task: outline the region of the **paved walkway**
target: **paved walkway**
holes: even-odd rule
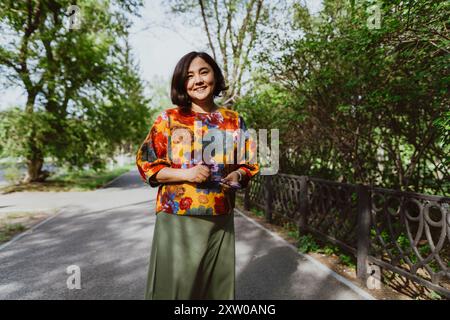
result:
[[[27,192],[0,196],[0,213],[33,209],[59,209],[59,214],[45,221],[26,233],[0,247],[0,299],[143,299],[146,276],[155,220],[154,208],[157,189],[151,188],[140,181],[137,171],[133,170],[117,179],[106,188],[92,192],[42,193]],[[310,257],[298,254],[292,246],[255,222],[236,211],[235,217],[236,237],[236,299],[371,299],[370,295],[353,285]],[[81,271],[81,289],[68,289],[66,282],[69,276],[66,272],[67,266],[78,265]]]

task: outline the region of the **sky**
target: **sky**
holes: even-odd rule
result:
[[[141,75],[143,79],[150,83],[154,83],[157,81],[168,81],[178,60],[185,54],[191,51],[204,51],[208,52],[203,32],[200,20],[198,26],[194,27],[190,27],[180,21],[176,21],[165,14],[167,8],[164,4],[164,0],[147,0],[144,7],[141,11],[141,17],[133,19],[133,27],[131,28],[130,41],[136,61],[139,63]],[[12,105],[25,105],[25,97],[21,88],[10,88],[3,91],[0,97],[0,110],[4,109]],[[321,6],[321,0],[304,0],[307,4],[312,13],[320,10]],[[198,39],[204,38],[203,44]]]

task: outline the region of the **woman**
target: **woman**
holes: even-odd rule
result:
[[[145,140],[138,151],[136,161],[142,179],[152,187],[159,186],[156,202],[156,221],[153,239],[145,299],[235,299],[235,241],[233,212],[236,186],[245,188],[250,180],[259,170],[258,163],[245,160],[245,153],[255,154],[255,145],[248,136],[243,118],[236,112],[215,104],[213,99],[226,89],[222,73],[216,62],[205,52],[189,52],[179,61],[174,70],[171,87],[171,100],[176,107],[167,109],[158,115]],[[243,153],[238,145],[245,148]],[[205,137],[212,138],[205,142]],[[244,158],[237,156],[244,153]]]

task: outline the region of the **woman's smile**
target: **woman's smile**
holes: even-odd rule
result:
[[[195,91],[199,92],[203,92],[207,87],[206,86],[199,88],[195,89]]]

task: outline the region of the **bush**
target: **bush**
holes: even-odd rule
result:
[[[22,179],[23,175],[21,171],[15,166],[11,166],[13,167],[8,167],[5,171],[4,176],[6,180],[7,181],[11,184],[18,184]]]
[[[304,235],[299,238],[298,246],[298,250],[303,253],[314,252],[318,250],[319,250],[320,247],[319,246],[315,240],[312,235]]]

